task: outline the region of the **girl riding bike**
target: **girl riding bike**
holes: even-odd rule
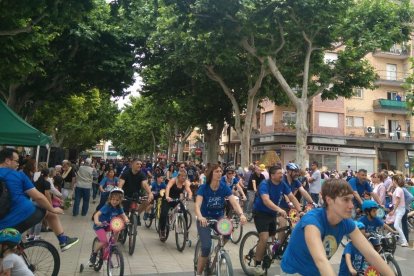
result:
[[[108,243],[106,232],[108,229],[108,225],[105,226],[105,221],[106,223],[110,222],[113,217],[118,216],[122,217],[126,223],[129,223],[129,219],[125,214],[121,204],[123,199],[124,193],[122,189],[115,187],[110,193],[108,201],[100,210],[96,212],[93,218],[94,220],[94,225],[93,227],[100,242],[98,244],[91,255],[90,260],[91,265],[95,263],[97,254],[101,248],[107,245]]]

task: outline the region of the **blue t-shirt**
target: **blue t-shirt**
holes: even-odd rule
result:
[[[289,184],[288,180],[286,175],[284,175],[282,179],[282,183],[284,183],[290,187],[292,193],[293,193],[297,190],[302,186],[301,182],[298,180],[293,180],[291,184]],[[285,209],[290,207],[283,196],[281,203],[280,203],[279,207],[283,208]]]
[[[281,202],[283,199],[284,195],[287,195],[291,193],[291,189],[286,183],[282,182],[276,185],[271,182],[271,180],[263,180],[260,184],[258,191],[258,196],[256,196],[253,207],[253,211],[263,212],[275,216],[277,215],[277,212],[267,207],[263,202],[261,196],[265,194],[269,195],[270,200],[278,206],[280,206]]]
[[[222,184],[226,185],[231,189],[232,189],[238,184],[239,180],[237,177],[233,177],[230,181],[231,182],[227,182],[227,179],[225,174],[224,176],[222,176],[220,180],[220,184]]]
[[[196,194],[203,197],[201,208],[201,212],[202,216],[207,218],[218,219],[224,216],[225,198],[233,194],[228,186],[224,184],[220,183],[217,191],[214,191],[211,189],[209,184],[202,184],[199,188]]]
[[[114,179],[107,178],[109,177],[104,177],[100,183],[99,184],[105,191],[106,192],[110,192],[113,188],[118,186],[119,178],[117,177],[112,178]]]
[[[353,190],[353,191],[357,191],[357,192],[362,199],[364,199],[364,194],[365,192],[370,193],[372,192],[372,189],[368,182],[369,181],[366,181],[362,183],[360,183],[359,179],[356,177],[352,177],[348,182],[351,186]],[[360,206],[360,205],[354,197],[354,204],[356,204],[356,206]]]
[[[362,271],[366,269],[365,267],[366,265],[365,259],[363,255],[353,246],[352,242],[349,242],[346,246],[343,252],[340,265],[339,272],[338,276],[349,276],[350,272],[346,263],[345,256],[347,254],[351,255],[351,260],[353,268],[357,271]]]
[[[11,207],[9,213],[4,217],[0,221],[0,229],[16,226],[31,216],[35,211],[35,206],[26,193],[29,190],[35,188],[33,183],[30,180],[23,172],[19,172],[8,168],[0,168],[0,176],[5,180],[8,191],[11,198]]]
[[[317,267],[306,244],[305,237],[305,227],[309,225],[313,225],[317,227],[321,233],[321,237],[326,253],[327,258],[330,259],[336,251],[343,237],[344,236],[349,234],[355,230],[355,224],[352,219],[343,219],[340,223],[335,226],[331,226],[328,222],[327,217],[326,208],[317,208],[310,211],[304,216],[301,219],[295,227],[292,233],[286,250],[282,258],[281,267],[284,272],[292,274],[297,273],[308,276],[320,275]]]
[[[384,225],[384,223],[382,219],[375,217],[370,221],[366,215],[364,215],[358,220],[361,222],[365,225],[365,232],[370,233],[374,232],[378,232],[378,228],[382,228]]]
[[[116,208],[112,206],[108,203],[107,203],[99,210],[101,213],[99,220],[101,222],[106,222],[110,223],[111,219],[116,216],[118,216],[124,213],[124,211],[122,207],[120,208]],[[95,230],[103,228],[105,228],[106,227],[101,227],[94,224],[93,229]]]
[[[165,189],[166,189],[166,185],[165,182],[162,182],[162,183],[158,185],[159,184],[155,181],[154,180],[151,184],[151,191],[155,193],[152,194],[158,195],[160,191],[160,190]]]

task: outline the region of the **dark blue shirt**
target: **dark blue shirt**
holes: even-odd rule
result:
[[[351,258],[351,262],[354,269],[358,271],[364,271],[366,268],[366,264],[364,256],[353,246],[352,242],[349,242],[344,249],[340,265],[339,272],[338,276],[349,276],[350,272],[346,263],[345,256],[347,254],[349,254]]]
[[[124,213],[124,211],[122,207],[120,208],[116,208],[111,205],[108,203],[107,203],[99,210],[101,213],[101,215],[99,217],[99,221],[101,222],[105,222],[110,223],[111,219]],[[105,228],[106,227],[101,227],[94,224],[93,228],[96,230],[101,228]]]
[[[284,175],[282,179],[282,183],[284,183],[290,187],[292,193],[293,193],[297,190],[302,186],[301,182],[298,180],[293,180],[292,183],[289,184],[288,180],[286,175]],[[284,196],[283,198],[279,206],[279,207],[284,208],[284,209],[289,208],[288,204],[285,199]]]
[[[225,198],[233,194],[228,186],[224,184],[220,183],[217,191],[213,191],[208,183],[200,186],[196,194],[203,197],[202,205],[200,209],[202,216],[207,218],[218,219],[224,216]]]
[[[260,184],[258,191],[258,196],[256,196],[253,207],[254,211],[263,212],[274,216],[278,215],[276,211],[272,210],[265,205],[261,196],[265,194],[269,195],[271,201],[279,207],[283,199],[284,195],[287,195],[291,193],[291,189],[286,183],[282,182],[275,184],[270,181],[272,180],[263,180]]]
[[[362,199],[364,199],[364,196],[365,192],[370,193],[372,192],[372,189],[368,181],[364,181],[362,184],[357,177],[352,177],[348,182],[354,191],[358,191],[357,192],[361,198]],[[354,197],[354,205],[356,206],[360,206],[360,205],[356,199]]]
[[[158,195],[160,191],[160,190],[165,189],[166,189],[166,185],[165,182],[163,182],[160,184],[159,184],[155,181],[154,180],[151,184],[151,191],[155,193],[152,194]]]

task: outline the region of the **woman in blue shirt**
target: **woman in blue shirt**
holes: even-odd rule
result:
[[[231,189],[225,184],[219,182],[223,172],[220,166],[216,164],[214,164],[207,173],[206,178],[206,184],[201,185],[198,189],[195,206],[195,213],[197,217],[197,226],[199,237],[201,241],[201,255],[198,260],[197,275],[201,275],[205,266],[210,252],[211,244],[210,228],[208,226],[208,219],[214,219],[218,220],[224,216],[225,200],[226,196],[232,205],[234,210],[239,214],[241,223],[245,223],[246,219],[240,206],[233,195]]]

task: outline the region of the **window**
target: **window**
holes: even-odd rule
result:
[[[397,65],[395,64],[386,64],[386,70],[387,78],[385,79],[390,80],[397,80]]]
[[[339,117],[338,113],[330,113],[320,112],[319,115],[319,126],[321,127],[325,127],[338,128],[339,124]]]
[[[325,63],[334,62],[338,59],[338,55],[337,53],[333,53],[325,52],[324,55],[324,61]]]
[[[353,127],[354,123],[353,122],[353,117],[351,116],[347,116],[346,119],[346,126],[349,127]]]
[[[352,126],[357,127],[364,127],[364,117],[354,117],[353,120],[354,118],[353,122],[354,120],[354,125]]]
[[[284,123],[293,124],[291,123],[296,123],[296,112],[283,111],[282,114],[282,120]]]
[[[390,100],[396,100],[396,98],[398,94],[396,91],[388,91],[387,94],[387,99]]]
[[[265,113],[264,112],[265,122],[265,126],[272,126],[273,124],[273,111]]]
[[[354,88],[353,91],[353,97],[356,98],[363,99],[363,88]]]

